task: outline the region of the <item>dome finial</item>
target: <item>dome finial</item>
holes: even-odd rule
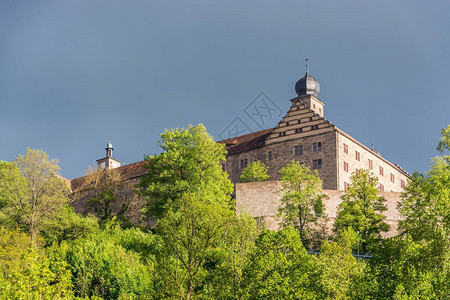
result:
[[[309,58],[305,58],[306,66],[306,72],[305,76],[298,80],[295,86],[295,90],[298,96],[311,95],[315,97],[317,97],[320,91],[320,85],[318,81],[309,75],[309,63],[308,65]]]
[[[107,145],[106,148],[105,147],[107,157],[112,157],[112,152],[114,149],[111,143],[111,139],[110,137]]]

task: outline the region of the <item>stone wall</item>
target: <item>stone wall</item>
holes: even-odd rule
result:
[[[280,143],[269,144],[263,147],[236,154],[227,156],[226,167],[230,180],[234,183],[238,182],[244,168],[239,167],[241,159],[247,159],[248,164],[258,160],[264,163],[268,168],[268,174],[272,180],[279,180],[279,171],[287,164],[293,160],[303,163],[311,169],[313,169],[313,160],[322,159],[322,168],[318,170],[320,176],[322,180],[325,189],[337,189],[336,142],[336,133],[333,131],[310,136],[284,141]],[[303,155],[295,155],[293,147],[303,145]],[[322,150],[313,152],[313,143],[322,142]],[[268,161],[268,152],[272,151],[272,160]]]
[[[385,192],[403,192],[402,182],[406,184],[408,176],[391,163],[386,160],[355,140],[350,138],[344,134],[337,133],[338,153],[337,159],[338,163],[338,187],[335,189],[344,190],[345,188],[345,183],[350,183],[351,181],[350,176],[358,169],[365,169],[370,171],[377,177]],[[344,163],[348,163],[348,171],[344,171]],[[356,150],[360,156],[359,162],[356,158]],[[348,153],[344,152],[344,145],[347,145]],[[382,175],[380,171],[380,166],[382,169]],[[369,164],[369,160],[373,163]],[[393,178],[390,177],[392,173]]]
[[[266,182],[244,183],[236,183],[236,208],[238,214],[245,211],[251,215],[264,221],[267,229],[277,230],[278,226],[276,216],[282,193],[280,192],[281,186],[280,181],[270,181]],[[394,236],[397,232],[397,227],[400,217],[396,207],[400,199],[401,193],[397,192],[380,192],[380,195],[387,199],[387,203],[388,210],[384,213],[387,217],[386,222],[390,227],[390,231],[383,236],[387,237]],[[330,219],[329,227],[331,227],[332,223],[336,216],[338,205],[342,202],[341,197],[345,191],[331,190],[324,190],[324,193],[329,197],[324,201],[325,213]]]

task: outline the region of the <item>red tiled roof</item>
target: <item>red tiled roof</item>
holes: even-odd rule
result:
[[[141,161],[139,162],[138,162],[122,166],[111,170],[111,171],[116,172],[120,172],[121,177],[124,179],[131,179],[140,177],[144,175],[148,172],[146,168],[144,166],[146,162],[147,161]],[[70,183],[71,189],[74,191],[79,190],[83,184],[84,181],[86,176],[82,176],[71,180]]]
[[[265,145],[265,141],[268,136],[273,132],[273,128],[251,133],[236,137],[216,142],[218,143],[225,144],[228,154],[233,154],[242,152],[262,147]]]
[[[69,189],[71,189],[71,180],[68,179],[58,175],[56,176],[63,181],[68,185]]]

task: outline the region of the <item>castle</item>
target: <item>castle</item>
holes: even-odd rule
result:
[[[280,197],[276,192],[279,186],[278,182],[243,184],[239,183],[241,172],[251,163],[258,160],[266,164],[271,180],[278,181],[280,169],[292,160],[296,160],[312,169],[317,170],[322,181],[324,192],[330,197],[325,204],[325,209],[329,217],[333,218],[336,214],[337,207],[340,201],[340,197],[347,188],[351,181],[351,174],[362,169],[368,169],[379,179],[379,191],[388,201],[388,223],[398,223],[398,214],[396,210],[396,205],[409,177],[408,173],[399,166],[382,157],[379,152],[364,145],[341,130],[325,118],[324,103],[318,97],[320,90],[319,82],[309,75],[308,65],[306,73],[295,85],[296,97],[290,100],[292,104],[289,110],[276,127],[224,140],[217,142],[225,145],[227,152],[226,162],[222,166],[223,170],[227,172],[231,181],[236,185],[236,203],[238,211],[244,208],[251,214],[257,217],[265,218],[270,228],[276,228],[275,216]],[[112,157],[113,148],[110,141],[105,149],[107,157],[97,160],[98,168],[117,169],[125,179],[136,181],[145,174],[144,161],[122,166],[120,162]],[[72,190],[76,190],[82,181],[82,177],[71,180]]]

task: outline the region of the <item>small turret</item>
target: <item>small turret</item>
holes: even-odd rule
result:
[[[97,168],[101,168],[112,169],[120,167],[122,163],[112,157],[112,153],[114,149],[111,142],[111,139],[109,139],[108,143],[105,149],[106,151],[106,157],[101,159],[97,160]]]
[[[318,99],[318,95],[320,91],[320,84],[316,79],[309,75],[309,66],[307,63],[306,68],[306,72],[305,76],[298,80],[295,86],[295,90],[298,96],[298,97],[291,100],[294,103],[300,103],[304,105],[313,111],[321,117],[324,117],[324,113],[323,109],[325,104],[320,100]]]
[[[111,143],[111,139],[109,139],[108,143],[105,149],[106,151],[106,157],[112,157],[112,152],[114,149]]]

